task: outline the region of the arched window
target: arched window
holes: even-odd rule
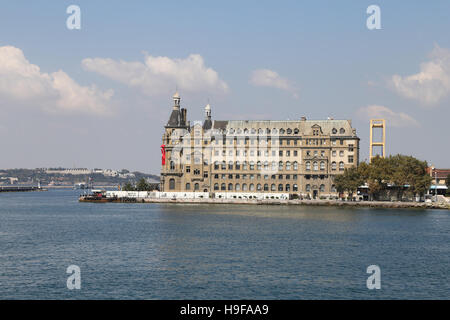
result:
[[[292,133],[292,129],[290,128],[287,129],[287,134],[291,134]]]
[[[286,191],[290,191],[290,184],[286,184],[285,189]]]
[[[275,171],[277,166],[275,161],[272,161],[272,171]]]
[[[285,130],[282,128],[281,130],[280,128],[280,132],[279,130],[280,134],[285,134]]]
[[[248,166],[247,165],[247,161],[244,161],[243,164],[243,170],[247,170]]]
[[[264,164],[264,170],[268,170],[268,161],[265,161]]]
[[[277,185],[273,184],[271,186],[271,191],[276,191],[276,186]]]
[[[235,186],[235,191],[240,191],[240,185],[238,182]]]
[[[316,171],[318,170],[318,165],[317,161],[314,161],[313,164],[313,170]]]
[[[195,183],[194,188],[195,191],[198,191],[199,189],[199,184],[197,183]]]
[[[344,170],[344,162],[341,161],[339,164],[339,170]]]
[[[283,184],[279,184],[278,187],[278,191],[283,191]]]
[[[332,170],[336,170],[336,163],[337,162],[333,161],[331,166]]]
[[[332,131],[333,134],[336,134],[337,133],[337,129],[335,128],[333,128]]]
[[[261,163],[259,160],[257,163],[257,170],[261,170]]]
[[[279,163],[279,169],[280,171],[283,170],[283,163],[281,160]]]
[[[299,133],[299,129],[297,128],[294,129],[294,134],[298,134]]]
[[[254,170],[254,161],[250,161],[250,170]]]
[[[345,133],[345,129],[344,128],[340,128],[340,134],[344,134]]]
[[[217,190],[215,191],[219,190],[219,186],[218,183],[215,183],[214,186],[214,190]]]
[[[320,191],[323,192],[325,191],[325,186],[326,185],[322,184],[320,186]]]
[[[184,189],[189,190],[190,190],[190,186],[191,188],[190,183],[186,183],[186,188]]]
[[[270,134],[271,132],[272,131],[268,128],[266,128],[266,134]]]
[[[226,170],[226,162],[224,161],[222,161],[221,169],[224,170]]]
[[[298,191],[298,185],[296,184],[293,185],[293,190],[294,192]]]
[[[242,186],[242,190],[245,191],[249,190],[248,189],[247,186],[248,185],[244,183]]]
[[[214,164],[214,169],[217,170],[219,169],[219,165],[218,161],[215,161]]]
[[[175,170],[175,165],[174,161],[170,161],[170,170]]]
[[[320,163],[320,170],[325,170],[325,163],[326,162],[322,161]]]
[[[308,193],[311,189],[311,188],[310,184],[307,184],[306,186],[306,190]]]
[[[335,185],[333,184],[331,187],[331,192],[337,192]]]
[[[311,170],[311,165],[310,161],[308,161],[304,164],[306,165],[306,170]]]
[[[233,185],[234,184],[230,183],[228,185],[228,191],[232,191],[233,189]]]
[[[240,170],[240,162],[238,161],[236,161],[236,170]]]
[[[249,190],[252,191],[256,190],[255,189],[254,184],[250,184],[249,186]]]
[[[269,187],[268,184],[264,184],[264,191],[269,191]]]
[[[227,184],[223,183],[221,185],[221,190],[224,191],[226,190],[226,185]]]
[[[288,160],[286,163],[286,170],[291,170],[291,164]]]
[[[293,170],[298,170],[298,163],[299,162],[295,161],[293,163]]]
[[[229,161],[228,165],[228,169],[231,170],[233,169],[233,161]]]
[[[169,180],[169,188],[170,190],[174,190],[175,188],[175,181],[173,178]]]
[[[261,184],[257,184],[257,191],[261,191]]]
[[[246,127],[243,132],[245,133],[243,134],[248,134],[248,129]]]

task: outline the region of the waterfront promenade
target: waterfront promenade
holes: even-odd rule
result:
[[[167,203],[190,204],[242,204],[265,205],[295,205],[318,206],[358,207],[379,208],[411,208],[434,209],[445,209],[450,210],[450,203],[436,202],[407,202],[371,201],[350,201],[328,200],[291,200],[269,199],[265,200],[247,199],[222,199],[213,198],[209,199],[143,199],[137,200],[137,202],[154,203]]]
[[[109,199],[108,201],[92,200],[88,200],[84,195],[79,197],[80,202],[109,202],[132,203],[168,203],[184,205],[195,204],[199,205],[200,204],[232,204],[241,205],[245,204],[252,205],[287,205],[308,206],[349,207],[384,208],[401,208],[434,209],[443,209],[450,210],[450,202],[410,202],[388,201],[351,201],[329,200],[296,200],[274,199],[230,199],[208,198],[198,198],[192,199],[180,198],[176,199],[172,198],[133,198],[129,197],[115,198],[103,198],[103,200]]]

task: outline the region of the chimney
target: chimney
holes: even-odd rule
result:
[[[304,116],[302,116],[300,120],[302,121],[306,121],[306,117]]]

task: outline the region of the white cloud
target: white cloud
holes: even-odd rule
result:
[[[396,74],[391,77],[390,84],[394,90],[401,95],[407,98],[417,100],[425,105],[434,105],[450,93],[450,50],[436,46],[430,54],[430,61],[425,62],[420,65],[420,72],[412,75],[403,77]]]
[[[143,63],[139,62],[118,61],[108,58],[87,58],[82,61],[82,66],[87,70],[92,71],[129,86],[139,88],[144,94],[151,95],[165,94],[174,90],[175,86],[184,91],[194,92],[199,91],[211,91],[221,93],[226,93],[229,89],[227,84],[219,78],[218,73],[214,70],[205,66],[202,56],[195,54],[191,54],[185,59],[173,59],[161,56],[157,57],[146,55]]]
[[[11,46],[4,46],[0,48],[0,98],[10,101],[31,106],[37,106],[49,112],[77,113],[106,114],[108,110],[108,102],[113,94],[112,90],[102,92],[94,86],[87,87],[79,85],[64,72],[61,70],[49,74],[41,72],[39,66],[30,63],[25,57],[21,49]]]
[[[402,112],[397,113],[388,108],[384,106],[374,105],[369,106],[360,108],[357,112],[358,117],[363,120],[376,119],[386,119],[388,125],[394,127],[416,127],[421,126],[415,119],[408,115]]]
[[[298,93],[296,88],[286,79],[280,76],[277,72],[267,69],[257,69],[252,72],[250,78],[250,83],[256,86],[269,87],[277,88],[292,93],[295,98],[298,98]]]

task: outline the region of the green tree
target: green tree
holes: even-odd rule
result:
[[[127,182],[123,188],[124,191],[135,191],[135,189],[133,185],[129,182]]]
[[[336,176],[334,181],[337,191],[341,193],[347,191],[352,199],[354,193],[358,190],[356,189],[363,184],[364,180],[362,176],[356,167],[346,168],[342,174]]]
[[[137,184],[136,188],[138,192],[139,191],[148,191],[150,187],[146,180],[143,178],[141,178]]]

